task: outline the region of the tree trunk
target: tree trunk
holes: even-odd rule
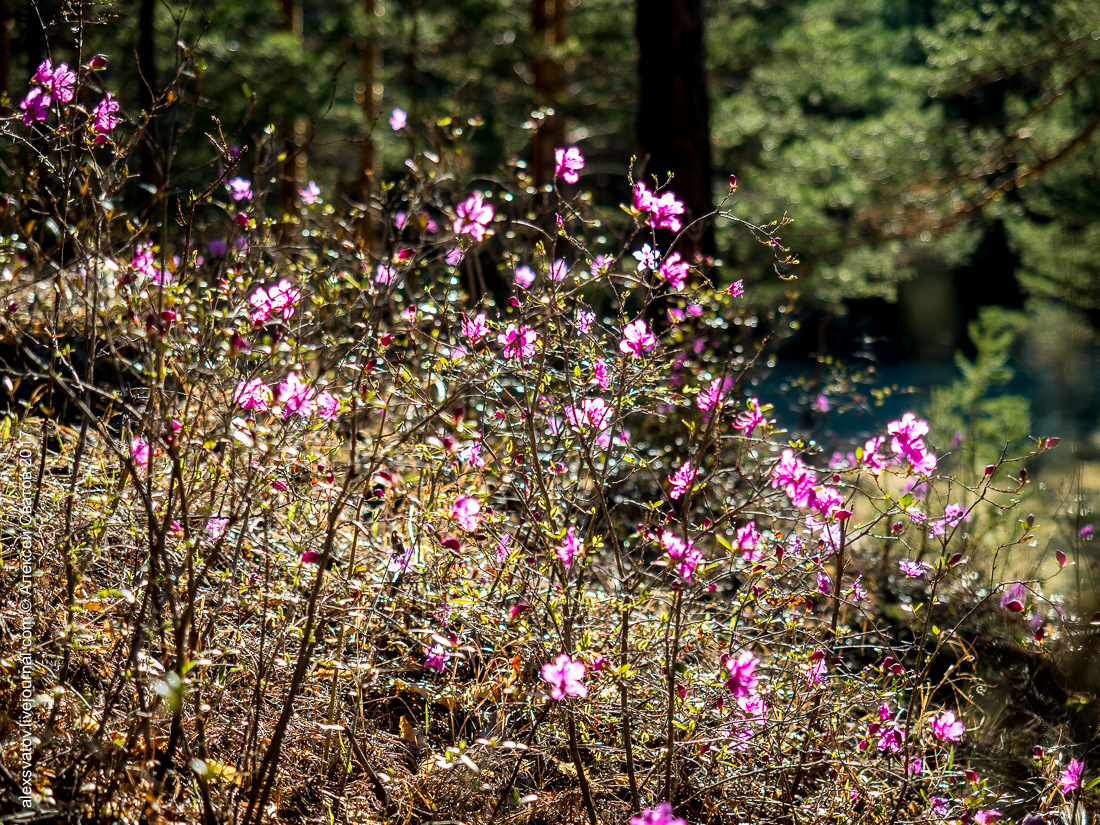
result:
[[[639,100],[637,135],[644,177],[636,171],[636,178],[651,184],[653,175],[663,185],[669,172],[675,176],[669,187],[686,204],[685,226],[694,220],[713,211],[712,166],[709,126],[709,107],[705,71],[702,0],[636,0],[636,35],[639,48]],[[685,233],[676,247],[686,259],[691,260],[697,255],[713,257],[716,251],[712,223],[708,222]],[[665,247],[673,239],[670,234],[660,240]]]
[[[297,207],[297,190],[303,185],[305,157],[300,150],[305,136],[305,121],[301,116],[289,114],[279,126],[279,134],[285,159],[282,166],[279,194],[281,214],[293,214]],[[280,0],[282,16],[280,30],[289,33],[300,47],[303,40],[302,10],[300,0]]]
[[[553,181],[555,149],[565,145],[565,123],[560,107],[564,98],[563,72],[554,50],[565,43],[568,0],[532,0],[531,13],[532,39],[532,70],[535,108],[547,110],[547,114],[535,134],[532,152],[532,172],[535,188],[541,192],[542,188]]]

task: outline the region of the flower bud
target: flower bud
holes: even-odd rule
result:
[[[95,71],[104,69],[108,63],[108,57],[103,54],[97,54],[89,61],[88,66],[89,69]]]

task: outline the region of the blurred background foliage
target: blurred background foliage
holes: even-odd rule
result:
[[[770,253],[748,237],[719,228],[715,239],[685,240],[691,251],[718,255],[717,283],[743,278],[754,300],[800,307],[782,353],[818,377],[801,384],[812,396],[824,387],[820,365],[868,358],[879,367],[879,380],[926,390],[940,383],[933,405],[958,416],[960,430],[989,443],[1028,431],[1074,437],[1084,452],[1096,453],[1100,242],[1100,5],[1090,0],[637,0],[244,0],[200,2],[124,0],[0,2],[0,85],[11,113],[37,63],[47,55],[72,62],[102,51],[113,61],[101,78],[136,121],[161,89],[176,88],[180,101],[149,135],[158,152],[134,156],[131,172],[152,185],[199,186],[213,178],[207,134],[219,129],[246,150],[241,174],[265,167],[264,134],[279,136],[289,157],[281,168],[293,185],[315,179],[335,207],[361,202],[373,182],[399,178],[406,157],[433,133],[476,115],[484,122],[466,146],[470,182],[492,181],[513,157],[526,163],[533,186],[547,182],[546,153],[562,141],[578,145],[589,159],[582,184],[610,214],[626,198],[628,161],[661,139],[692,148],[655,171],[674,171],[685,187],[700,165],[716,202],[726,195],[730,173],[740,180],[731,211],[756,219],[791,215],[782,239],[802,260],[789,281],[775,279]],[[710,109],[644,96],[678,91],[703,82]],[[281,209],[293,210],[293,187],[273,177],[253,184],[281,196]],[[394,107],[406,108],[416,129],[394,133],[386,121]],[[706,49],[698,78],[691,58],[696,28]],[[17,175],[18,153],[7,152],[0,175]],[[640,84],[646,69],[672,85]],[[664,104],[676,116],[654,118]]]

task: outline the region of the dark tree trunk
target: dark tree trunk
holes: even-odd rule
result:
[[[675,175],[670,187],[686,205],[685,225],[713,211],[712,166],[709,126],[709,109],[705,70],[702,0],[637,0],[636,33],[639,50],[639,104],[637,126],[639,159],[645,177],[636,172],[636,178],[651,184],[653,175],[663,185],[669,172]],[[684,234],[676,249],[690,261],[697,255],[714,257],[715,245],[712,223],[708,221]],[[669,236],[659,239],[665,247],[671,240]]]
[[[306,129],[304,118],[294,114],[289,114],[280,125],[280,137],[285,158],[281,172],[279,191],[281,214],[293,214],[297,208],[297,192],[304,180],[304,167],[305,157],[301,151]],[[279,28],[290,35],[297,44],[301,45],[303,38],[302,10],[300,0],[280,0],[282,16]]]
[[[532,41],[532,68],[535,102],[535,107],[553,109],[554,114],[546,116],[535,134],[532,153],[532,174],[536,189],[540,190],[553,180],[555,149],[565,145],[565,123],[560,109],[564,96],[562,69],[553,50],[565,43],[567,0],[532,0],[531,11]]]
[[[11,0],[0,0],[0,97],[7,93],[9,89],[11,67],[10,63],[12,46],[12,29],[14,22],[11,5]]]
[[[370,216],[369,204],[375,187],[377,159],[374,142],[370,132],[378,118],[378,102],[375,89],[380,57],[377,41],[377,0],[363,0],[363,7],[367,28],[360,43],[362,90],[360,104],[367,133],[360,144],[359,179],[357,189],[358,200],[366,206],[359,224],[360,236],[368,248],[373,249],[376,243],[376,228]]]

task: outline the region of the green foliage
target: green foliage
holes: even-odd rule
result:
[[[969,359],[960,352],[955,356],[960,375],[951,385],[933,389],[930,406],[930,419],[935,424],[934,443],[946,445],[951,443],[957,433],[962,435],[963,467],[973,467],[978,457],[985,459],[996,453],[1008,443],[1024,438],[1030,431],[1030,404],[1025,396],[1014,394],[1002,394],[1015,375],[1009,364],[1013,346],[1018,338],[1023,318],[1020,314],[997,307],[985,307],[978,319],[969,325],[969,337],[975,351],[974,359]]]

